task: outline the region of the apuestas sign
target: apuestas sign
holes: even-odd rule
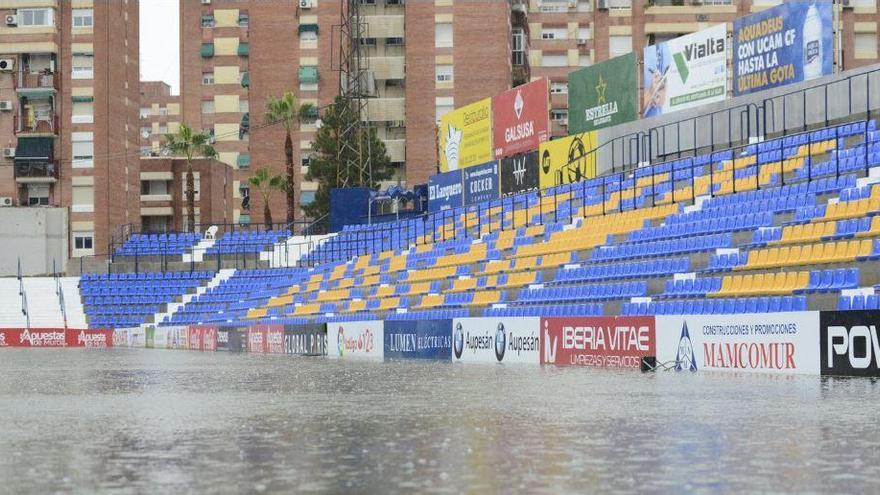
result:
[[[74,329],[52,328],[14,328],[0,328],[0,347],[66,347],[105,348],[113,346],[113,331],[105,329]]]
[[[537,190],[539,187],[538,150],[505,158],[500,161],[500,179],[501,195],[506,197],[528,191]]]
[[[328,356],[344,358],[356,358],[361,357],[382,359],[384,354],[384,326],[382,321],[363,321],[359,322],[352,322],[332,323],[328,324]]]
[[[657,363],[675,363],[675,369],[682,371],[698,371],[705,370],[797,374],[819,374],[819,312],[788,312],[774,313],[698,316],[656,316],[657,348]]]
[[[820,346],[821,374],[826,375],[851,376],[880,376],[880,337],[877,332],[880,325],[880,311],[832,311],[820,313]]]
[[[284,325],[255,325],[247,328],[246,352],[253,353],[282,354],[285,352],[284,345]]]
[[[831,74],[833,69],[833,26],[832,1],[811,1],[787,0],[779,5],[734,21],[733,38],[733,94],[737,96],[808,80]]]
[[[470,362],[498,363],[505,362],[539,364],[539,332],[540,318],[499,318],[485,317],[483,318],[464,318],[454,319],[452,325],[453,361]]]
[[[550,130],[549,107],[549,84],[547,78],[541,78],[506,91],[492,98],[494,158],[501,158],[515,154],[539,149],[539,144],[549,139]]]
[[[452,320],[391,321],[384,321],[384,360],[403,359],[423,359],[450,360],[452,352]]]
[[[541,319],[541,347],[540,362],[544,364],[571,365],[610,368],[639,368],[642,356],[652,356],[656,354],[655,317],[623,317],[605,316],[603,317],[554,317]]]

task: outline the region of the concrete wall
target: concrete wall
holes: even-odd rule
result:
[[[54,258],[58,272],[63,272],[68,258],[68,214],[66,208],[0,208],[0,242],[3,246],[0,258],[0,276],[14,276],[17,272],[17,263],[20,258],[23,275],[39,275],[52,273],[52,264]]]
[[[873,118],[880,115],[880,65],[874,65],[803,83],[794,84],[728,100],[722,103],[681,111],[650,119],[636,121],[598,131],[598,142],[603,144],[599,150],[599,173],[623,166],[629,167],[641,161],[675,159],[678,153],[688,154],[696,148],[702,152],[748,143],[750,139],[796,132],[854,115],[863,117],[870,109]]]

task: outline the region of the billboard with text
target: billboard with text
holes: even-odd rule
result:
[[[656,349],[655,326],[654,317],[608,317],[557,317],[541,319],[541,364],[548,364],[616,368],[639,368],[642,356],[655,356]]]
[[[509,362],[539,364],[539,329],[540,319],[536,317],[515,318],[511,317],[486,317],[482,318],[462,318],[453,320],[453,352],[452,357],[453,361],[494,363]]]
[[[597,135],[596,130],[584,133],[572,135],[542,143],[539,150],[539,184],[541,189],[546,189],[554,186],[574,183],[587,179],[595,177],[597,172],[597,163],[595,150],[597,146]]]
[[[528,151],[537,150],[540,143],[548,140],[550,133],[549,100],[549,84],[547,78],[541,78],[506,91],[492,98],[494,158],[500,158]]]
[[[440,172],[462,169],[487,162],[493,159],[491,112],[491,98],[486,98],[449,112],[441,117],[438,130],[439,134],[438,138],[440,165]]]
[[[833,69],[833,26],[832,1],[811,1],[789,0],[776,6],[734,21],[733,38],[733,95],[737,96],[808,80],[831,74]]]
[[[820,349],[821,371],[822,375],[853,376],[880,376],[880,340],[877,329],[880,325],[880,311],[831,311],[820,313]]]
[[[463,170],[464,199],[465,205],[469,205],[493,200],[498,198],[500,188],[499,184],[498,161],[492,161],[487,163],[467,168]]]
[[[723,100],[727,98],[727,28],[724,23],[710,28],[644,48],[643,82],[644,92],[642,115],[647,118]]]
[[[580,69],[569,74],[568,81],[568,105],[569,109],[568,132],[574,134],[616,125],[637,119],[639,115],[638,106],[638,97],[637,58],[635,52],[630,53]]]
[[[452,352],[452,339],[451,330],[452,320],[421,320],[417,321],[384,321],[384,360],[395,359],[423,359],[450,360]]]
[[[429,178],[428,185],[428,211],[433,212],[449,209],[453,209],[463,205],[463,196],[462,173],[461,169],[434,175]]]
[[[540,187],[538,161],[538,150],[501,159],[500,164],[500,184],[502,196],[509,196],[528,191],[536,190]]]
[[[356,358],[361,357],[382,359],[384,346],[384,329],[382,321],[364,321],[356,322],[328,323],[328,356],[335,357]]]

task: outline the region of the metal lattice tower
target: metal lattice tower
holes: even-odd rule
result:
[[[340,119],[344,126],[340,131],[337,153],[337,187],[372,186],[372,171],[371,156],[367,134],[369,130],[364,123],[367,112],[367,98],[372,96],[374,85],[371,72],[367,69],[360,41],[368,36],[367,27],[360,14],[360,0],[340,0],[341,20],[339,28],[339,94],[342,100],[342,106],[338,109]]]

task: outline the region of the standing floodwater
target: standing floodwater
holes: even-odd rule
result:
[[[865,379],[831,380],[812,377],[671,373],[652,375],[595,369],[412,362],[390,363],[150,350],[1,350],[0,355],[0,493],[24,493],[117,491],[126,493],[245,492],[545,492],[592,493],[610,491],[678,493],[684,491],[737,492],[878,492],[879,384]]]

